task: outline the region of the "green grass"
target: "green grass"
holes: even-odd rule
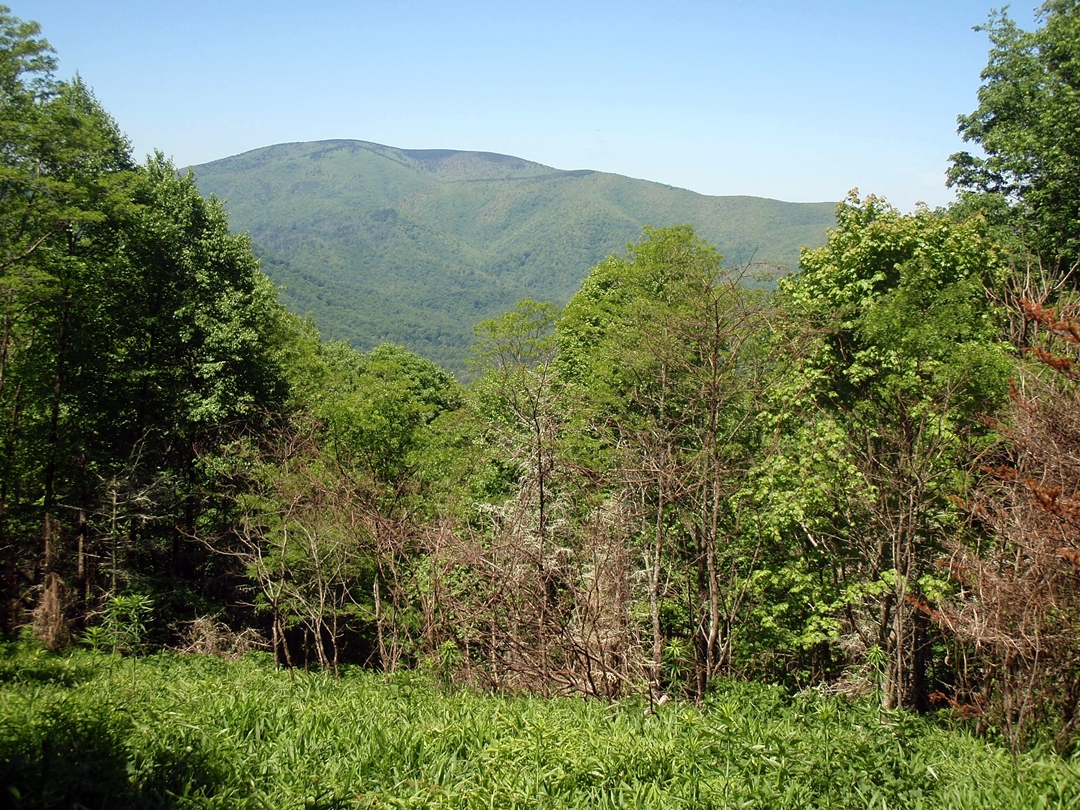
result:
[[[0,800],[20,808],[101,807],[335,808],[342,807],[492,808],[921,808],[1063,808],[1080,806],[1080,765],[1040,751],[1013,758],[1003,749],[930,720],[814,696],[788,697],[776,689],[751,684],[725,683],[702,708],[670,704],[649,717],[638,700],[615,704],[569,699],[484,697],[463,690],[445,694],[417,675],[389,677],[352,670],[338,681],[323,675],[275,671],[263,656],[228,664],[215,658],[160,655],[138,661],[134,683],[129,665],[104,654],[80,653],[67,657],[8,650],[0,660]]]

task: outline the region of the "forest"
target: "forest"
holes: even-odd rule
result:
[[[220,678],[309,688],[340,702],[351,678],[371,679],[371,700],[422,702],[419,683],[437,684],[451,714],[478,695],[520,696],[512,711],[532,712],[535,699],[593,714],[564,720],[566,730],[622,722],[603,709],[636,700],[649,717],[674,700],[693,729],[695,707],[753,705],[832,718],[819,734],[864,734],[859,751],[894,750],[897,781],[915,761],[874,718],[946,717],[1018,757],[1037,747],[1072,758],[1080,741],[1080,109],[1080,3],[1051,0],[1031,33],[998,13],[986,27],[992,45],[976,109],[958,123],[972,149],[949,159],[955,205],[903,214],[878,197],[851,191],[822,247],[802,252],[798,270],[769,291],[685,226],[646,228],[639,240],[591,268],[565,308],[529,299],[475,327],[474,378],[467,387],[430,361],[390,343],[364,353],[321,337],[313,322],[284,310],[244,236],[231,233],[222,207],[159,154],[142,163],[82,79],[55,80],[56,58],[37,25],[0,12],[0,526],[3,659],[5,780],[34,757],[15,758],[21,732],[72,701],[35,716],[17,689],[75,682],[89,662],[134,695],[151,673],[180,690],[182,659],[148,655],[162,649],[250,656]],[[867,806],[869,793],[830,804],[813,788],[803,804],[760,798],[758,806]],[[473,799],[429,793],[412,806],[482,806]],[[197,664],[202,699],[220,699],[207,661]],[[154,765],[149,754],[117,769],[121,782]],[[665,742],[666,750],[711,751],[701,738]],[[461,736],[463,752],[470,720],[442,718],[438,726]],[[114,740],[90,711],[85,739]],[[708,801],[687,794],[685,806],[728,806],[719,792]],[[602,754],[579,778],[600,786]],[[893,783],[884,806],[913,806]],[[212,767],[223,750],[169,773]],[[133,707],[123,720],[152,744]],[[439,774],[407,782],[418,793]],[[517,718],[529,730],[555,720]]]

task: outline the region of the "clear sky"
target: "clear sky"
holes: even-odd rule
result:
[[[955,116],[973,110],[989,40],[971,27],[985,23],[993,4],[979,0],[711,0],[652,2],[588,0],[437,2],[418,0],[280,2],[276,0],[186,0],[169,5],[155,0],[8,0],[16,17],[37,20],[60,58],[60,76],[79,73],[130,138],[138,156],[158,148],[182,167],[281,142],[349,138],[408,148],[449,148],[510,154],[563,169],[597,169],[660,182],[712,195],[747,194],[793,201],[840,200],[852,186],[884,196],[906,211],[920,199],[934,207],[952,199],[943,181],[948,155],[960,148]],[[1022,27],[1034,27],[1030,0],[1009,10]]]

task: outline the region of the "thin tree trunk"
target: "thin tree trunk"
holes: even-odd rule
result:
[[[661,496],[655,524],[655,535],[652,553],[649,587],[650,608],[652,624],[652,678],[655,688],[659,688],[662,672],[663,638],[660,616],[660,582],[664,526],[663,521],[664,504],[663,497],[663,488],[661,484]]]
[[[43,481],[43,575],[51,574],[59,553],[59,525],[54,515],[55,505],[55,494],[54,487],[56,471],[59,437],[59,419],[65,380],[65,359],[67,340],[67,323],[70,304],[66,300],[62,309],[57,344],[57,350],[47,443],[46,460]]]

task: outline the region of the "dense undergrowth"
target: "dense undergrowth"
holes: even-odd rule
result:
[[[88,651],[59,656],[9,646],[0,657],[0,805],[21,808],[129,807],[314,808],[374,807],[513,808],[755,807],[760,808],[1080,808],[1080,764],[1039,750],[1013,757],[1006,749],[936,720],[807,693],[791,697],[776,688],[728,681],[712,691],[702,708],[671,703],[650,714],[645,703],[497,697],[447,690],[416,674],[385,676],[356,670],[336,680],[321,673],[276,671],[265,656],[253,655],[232,663],[212,657],[163,654],[134,661]]]

